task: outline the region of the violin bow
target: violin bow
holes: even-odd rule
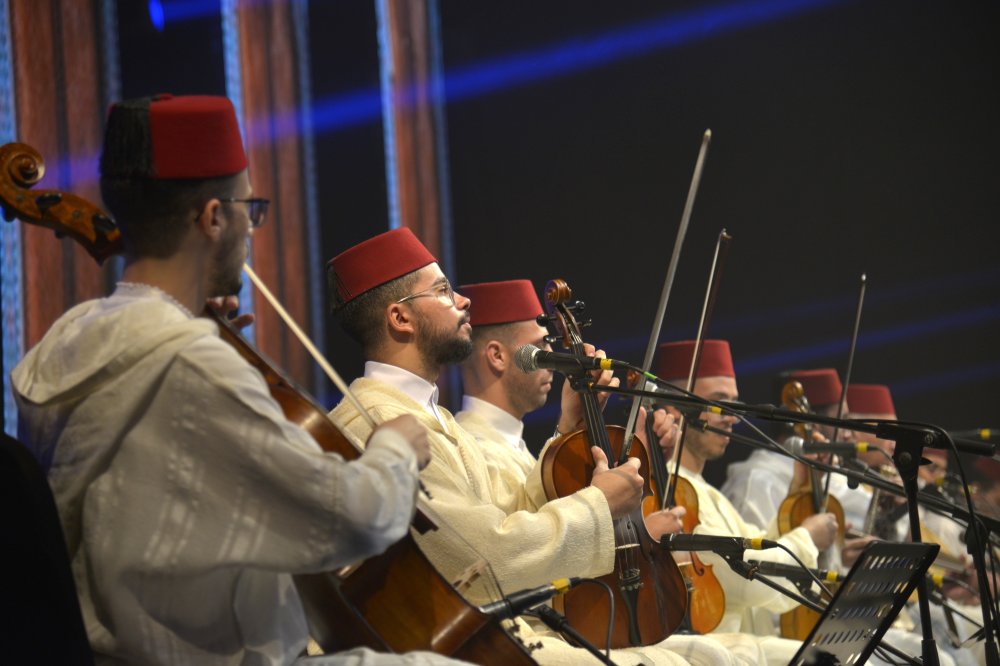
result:
[[[707,329],[714,307],[721,279],[722,270],[728,253],[729,243],[733,238],[723,228],[719,235],[716,246],[695,343],[686,389],[689,393],[693,390]],[[672,505],[678,477],[681,457],[683,451],[684,441],[688,425],[687,419],[682,415],[680,421],[678,440],[674,452],[674,469],[667,491],[664,495],[663,501],[667,504]]]
[[[681,220],[661,294],[650,338],[647,345],[642,368],[644,374],[649,372],[653,360],[673,282],[697,193],[699,188],[703,169],[712,135],[711,129],[706,129],[703,136]],[[619,464],[627,461],[637,421],[641,398],[635,395],[628,417]]]
[[[243,269],[253,283],[311,355],[327,376],[349,401],[373,430],[377,424],[353,393],[336,370],[331,365],[267,286],[248,264],[244,262]]]
[[[860,278],[860,286],[853,330],[843,385],[837,409],[837,421],[841,420],[843,416],[843,409],[852,373],[857,341],[859,334],[860,322],[867,282],[866,276],[863,272]],[[827,472],[824,480],[823,501],[823,511],[826,507],[826,501],[829,494],[829,489],[831,474]],[[840,429],[838,424],[834,429],[832,441],[837,441]]]

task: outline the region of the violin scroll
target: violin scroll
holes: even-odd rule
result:
[[[45,175],[45,163],[39,152],[32,147],[22,143],[10,143],[0,147],[0,203],[4,220],[9,221],[18,218],[25,222],[49,228],[56,232],[57,237],[69,236],[81,244],[100,265],[109,257],[121,253],[122,245],[120,232],[115,223],[103,210],[77,195],[51,190],[31,190]]]

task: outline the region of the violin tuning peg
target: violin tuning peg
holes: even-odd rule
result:
[[[93,226],[104,233],[111,233],[117,229],[117,225],[112,219],[105,215],[99,214],[95,214],[92,219]]]
[[[584,301],[577,300],[567,307],[576,314],[583,312],[586,308]]]
[[[547,344],[551,345],[555,344],[559,339],[560,341],[560,336],[554,335],[546,335],[543,339]]]
[[[59,193],[47,193],[36,198],[35,202],[39,209],[43,211],[61,202],[63,196]]]
[[[536,322],[541,326],[547,326],[548,324],[555,323],[557,319],[556,315],[543,314],[539,314],[536,318]]]

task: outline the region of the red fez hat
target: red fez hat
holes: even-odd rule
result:
[[[246,169],[248,164],[233,105],[227,98],[215,96],[174,96],[167,94],[115,103],[109,112],[101,164],[102,178],[137,177],[157,179],[203,179],[233,175]]]
[[[850,384],[847,390],[847,402],[851,413],[872,415],[879,414],[890,414],[895,415],[895,409],[888,386],[882,385],[860,384]]]
[[[657,376],[664,380],[688,379],[696,341],[682,341],[661,344],[658,350]],[[724,340],[704,340],[696,378],[725,376],[736,378],[729,343]]]
[[[362,242],[334,257],[327,265],[332,269],[338,301],[343,304],[372,289],[437,261],[436,259],[408,228],[402,227],[384,233]]]
[[[542,308],[532,283],[528,280],[510,280],[508,281],[489,282],[462,286],[457,290],[464,296],[472,300],[471,310],[471,326],[485,326],[532,320],[542,313]]]
[[[151,99],[149,115],[153,173],[157,179],[208,178],[235,174],[245,169],[248,164],[233,105],[228,98],[215,96],[181,96],[161,95]]]
[[[806,397],[812,407],[838,404],[842,390],[842,384],[836,370],[831,368],[821,368],[823,369],[798,370],[788,374],[787,381],[798,381],[802,386]]]

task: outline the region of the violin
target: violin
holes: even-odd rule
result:
[[[498,620],[472,605],[434,568],[409,533],[384,553],[334,572],[294,576],[310,625],[312,636],[328,652],[363,646],[382,651],[430,650],[479,664],[536,664],[523,644],[507,633]],[[113,220],[98,207],[74,195],[57,192],[29,190],[44,174],[44,163],[39,152],[24,144],[9,144],[0,148],[0,200],[5,218],[41,225],[77,239],[99,263],[121,250],[121,236]],[[357,459],[363,452],[337,428],[325,410],[267,361],[227,321],[209,308],[205,313],[218,323],[221,338],[232,345],[242,357],[260,372],[287,419],[308,431],[323,450],[337,453],[347,460]],[[438,527],[419,507],[410,527],[421,534]]]
[[[665,639],[682,624],[688,602],[687,588],[676,562],[647,532],[641,512],[638,508],[631,515],[615,520],[615,571],[600,578],[610,586],[615,596],[615,617],[610,617],[607,597],[604,591],[596,587],[578,586],[565,595],[553,600],[553,605],[582,636],[600,646],[606,642],[608,624],[612,621],[611,648],[621,648],[655,644]],[[584,409],[585,429],[562,435],[547,447],[541,461],[543,487],[549,500],[567,496],[589,485],[596,465],[591,453],[591,446],[599,446],[613,466],[625,447],[624,428],[605,425],[598,401],[588,382],[592,382],[590,375],[582,370],[579,376],[571,376],[568,380],[584,384],[580,394]],[[563,280],[552,280],[545,289],[546,310],[562,336],[564,344],[578,356],[585,356],[583,340],[574,313],[582,310],[582,303],[572,300],[572,291]],[[642,441],[635,437],[629,444],[640,462],[640,473],[644,479],[643,497],[654,495],[649,483],[649,458]]]
[[[843,509],[836,497],[824,493],[819,472],[810,467],[808,477],[803,487],[796,492],[788,495],[779,507],[777,520],[779,532],[783,534],[789,532],[813,515],[828,512],[834,514],[838,522],[836,547],[843,547],[845,521]],[[805,640],[819,619],[819,614],[803,606],[791,610],[780,617],[781,633],[783,637],[798,640]],[[794,381],[786,384],[782,391],[782,403],[787,409],[800,413],[811,413],[812,410],[801,383]],[[796,433],[807,442],[812,441],[812,428],[810,424],[800,423],[795,426]],[[825,562],[820,564],[820,568],[828,568]]]
[[[684,620],[685,628],[699,634],[707,634],[717,627],[725,613],[725,593],[713,570],[713,565],[705,565],[696,552],[692,551],[688,553],[673,553],[688,590],[688,613]],[[642,512],[644,517],[666,508],[677,506],[684,507],[685,514],[682,520],[682,532],[691,534],[699,524],[699,504],[696,490],[688,480],[667,471],[667,464],[659,446],[652,444],[648,448],[650,461],[652,494],[643,497]],[[651,419],[646,420],[646,432],[647,442],[657,442]],[[634,387],[641,384],[642,377],[630,370],[629,383]],[[655,407],[650,404],[647,409],[651,410]],[[682,560],[677,556],[686,556]]]

